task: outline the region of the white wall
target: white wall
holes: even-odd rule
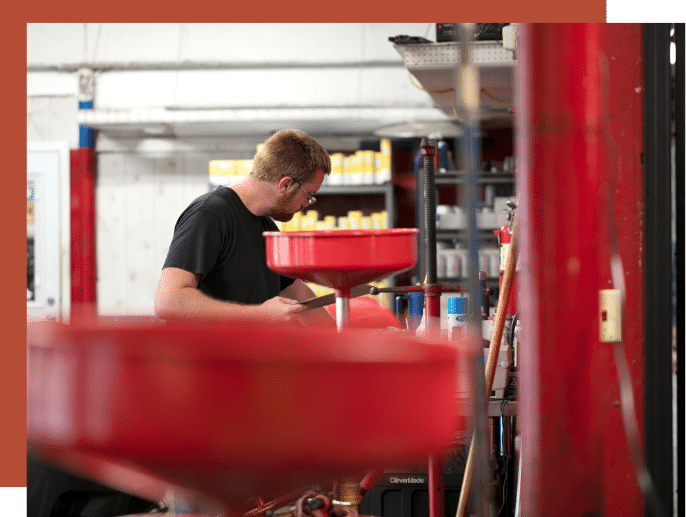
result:
[[[239,110],[251,107],[285,108],[292,107],[397,107],[406,108],[411,119],[413,108],[432,109],[431,97],[411,84],[401,57],[387,38],[403,34],[436,39],[433,24],[28,24],[27,29],[27,141],[67,140],[72,148],[78,148],[78,67],[89,67],[95,70],[94,103],[95,110],[121,110],[163,108],[217,108]],[[98,307],[101,314],[152,314],[154,290],[178,215],[194,197],[208,190],[208,161],[219,158],[251,158],[264,134],[219,139],[215,137],[143,139],[139,136],[98,132],[96,143],[97,169],[96,206],[97,286]],[[329,150],[346,145],[324,135]]]
[[[67,141],[70,148],[77,148],[79,142],[77,118],[77,102],[75,92],[68,95],[40,95],[27,97],[27,142]]]
[[[90,66],[94,68],[117,65],[117,71],[97,71],[94,105],[100,109],[113,109],[158,106],[259,106],[382,105],[431,106],[431,97],[410,84],[400,56],[387,38],[402,34],[436,37],[433,24],[27,24],[27,60],[29,67],[71,67]],[[28,73],[28,96],[44,93],[63,79],[67,71],[37,74]],[[218,70],[174,71],[163,65],[199,63],[222,65]],[[132,67],[157,66],[168,70],[126,71],[126,64]],[[388,62],[396,62],[399,66],[389,67]]]
[[[107,174],[99,174],[96,200],[97,212],[96,227],[97,231],[98,305],[102,314],[119,314],[123,313],[152,314],[154,292],[173,232],[174,223],[182,211],[192,199],[208,190],[207,164],[211,158],[210,154],[172,153],[98,153],[97,170],[107,170]]]

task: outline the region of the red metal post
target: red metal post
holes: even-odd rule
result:
[[[521,264],[520,298],[524,345],[520,349],[520,417],[522,445],[521,515],[545,516],[601,514],[602,505],[602,435],[600,393],[605,386],[598,377],[598,326],[599,252],[596,238],[601,217],[600,162],[599,49],[600,25],[534,24],[525,26],[520,32],[516,89],[518,103],[517,140],[518,178],[520,182]]]
[[[71,318],[92,318],[97,314],[96,301],[96,262],[95,195],[94,149],[90,147],[83,147],[70,152],[71,172],[71,180],[70,184],[71,196]]]
[[[608,152],[604,156],[608,167],[603,167],[601,179],[607,180],[608,174],[613,174],[613,179],[608,184],[616,184],[611,208],[615,211],[616,231],[625,279],[626,301],[624,308],[623,344],[633,385],[635,410],[638,422],[640,445],[643,446],[644,412],[645,272],[644,233],[651,230],[645,228],[644,198],[645,194],[643,156],[644,146],[644,79],[643,24],[601,24],[600,45],[603,56],[607,63],[607,74],[601,78],[601,87],[607,102],[601,105],[601,118],[608,124],[612,141],[607,143],[616,147],[616,160],[611,160]],[[603,454],[603,515],[621,517],[643,517],[645,506],[631,459],[621,414],[620,391],[611,345],[602,345],[602,367],[599,374],[604,383],[601,395],[605,408]],[[600,286],[611,287],[610,254],[606,228],[598,235]],[[603,206],[603,215],[608,207]]]
[[[517,145],[520,190],[521,254],[520,312],[523,324],[520,351],[520,419],[522,443],[521,514],[542,516],[573,515],[643,516],[644,502],[630,458],[621,413],[619,390],[612,345],[598,341],[598,290],[613,287],[610,266],[608,199],[615,216],[626,289],[623,342],[632,376],[639,433],[643,435],[643,394],[644,272],[643,268],[644,194],[642,161],[643,143],[643,61],[641,25],[624,24],[551,25],[537,24],[524,27],[520,33],[516,90],[518,98]],[[603,135],[603,125],[611,130]]]

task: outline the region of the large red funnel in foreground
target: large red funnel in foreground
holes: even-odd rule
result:
[[[417,237],[419,230],[415,228],[396,228],[380,230],[345,230],[278,232],[264,232],[266,243],[267,264],[273,270],[281,274],[333,288],[341,292],[341,296],[348,296],[351,287],[371,282],[408,269],[417,262]]]
[[[244,322],[184,325],[123,321],[115,323],[89,323],[69,326],[53,323],[29,324],[28,332],[27,436],[30,450],[69,470],[141,496],[157,499],[165,482],[196,491],[223,503],[227,515],[245,512],[245,502],[254,496],[270,497],[314,483],[325,485],[338,476],[359,474],[396,464],[412,464],[448,447],[455,433],[465,427],[464,418],[457,415],[455,400],[457,351],[454,347],[401,333],[376,333],[371,340],[368,329],[332,333],[326,328],[305,328],[299,325]]]

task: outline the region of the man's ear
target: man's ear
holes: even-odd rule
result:
[[[293,181],[290,177],[283,177],[278,181],[277,185],[277,189],[280,194],[282,194],[286,192],[290,187],[292,185]]]

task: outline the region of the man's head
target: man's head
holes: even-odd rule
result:
[[[253,160],[253,168],[250,175],[256,179],[276,184],[278,195],[266,214],[279,221],[287,222],[299,211],[307,207],[312,201],[312,196],[320,187],[326,174],[330,174],[331,166],[329,155],[321,145],[304,132],[293,129],[286,129],[277,132],[266,141]]]
[[[260,180],[272,182],[288,176],[303,183],[311,181],[318,170],[328,175],[331,170],[331,163],[327,151],[309,135],[296,129],[284,129],[275,133],[267,139],[261,149],[254,157],[251,175]]]

